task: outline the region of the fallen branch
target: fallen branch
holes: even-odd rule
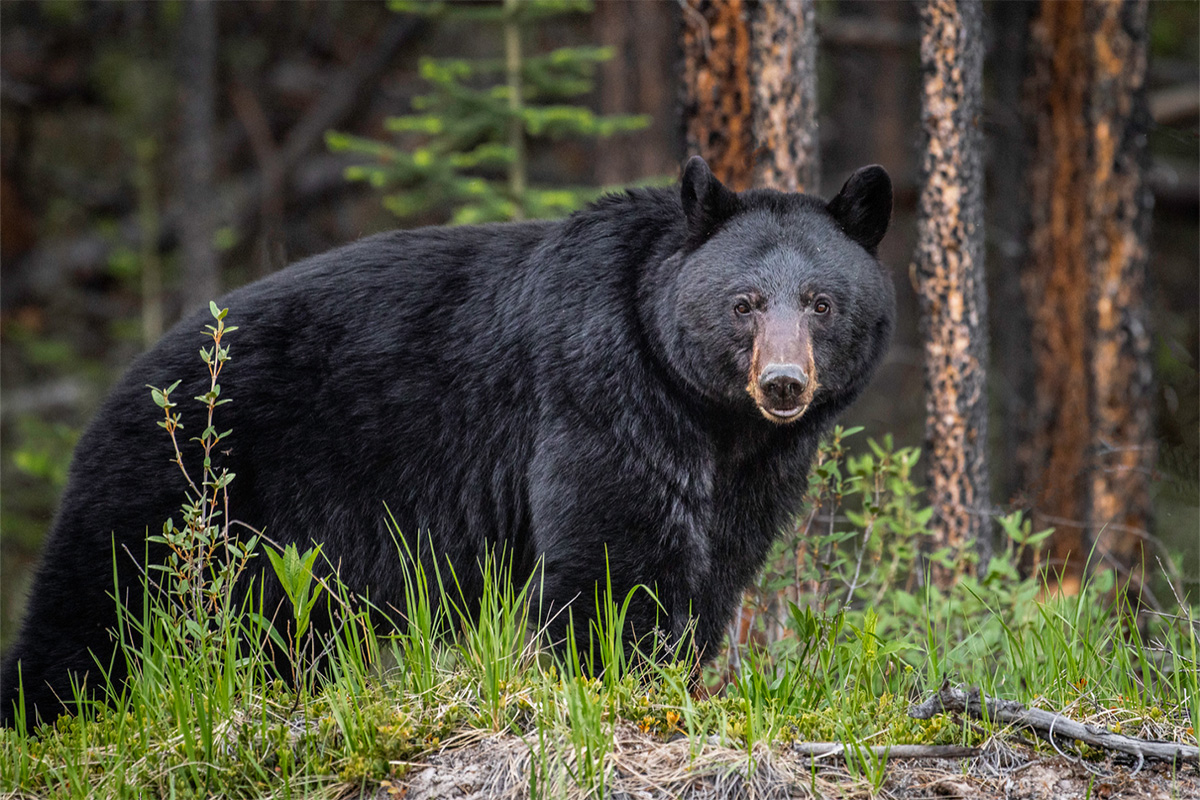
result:
[[[1030,709],[1015,701],[989,698],[976,688],[966,691],[952,687],[947,680],[938,692],[924,702],[909,709],[909,716],[916,719],[929,719],[938,713],[947,712],[965,713],[972,717],[1033,730],[1053,742],[1055,737],[1080,741],[1092,747],[1124,753],[1138,758],[1138,767],[1146,758],[1172,762],[1191,762],[1200,765],[1200,748],[1179,743],[1146,740],[1114,733],[1098,727],[1077,722],[1062,715],[1037,709]]]
[[[877,758],[897,759],[970,758],[978,756],[980,752],[979,748],[950,745],[929,745],[855,746],[832,742],[799,742],[792,745],[793,753],[818,758],[849,755],[853,757],[861,753],[868,753]]]

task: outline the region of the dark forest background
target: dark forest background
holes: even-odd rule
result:
[[[446,221],[438,209],[399,220],[381,204],[381,193],[344,175],[362,156],[329,150],[325,133],[331,130],[392,142],[385,120],[411,111],[413,98],[430,90],[418,71],[422,56],[499,57],[502,41],[469,19],[417,19],[368,2],[228,2],[215,4],[208,51],[185,2],[54,2],[0,3],[0,501],[0,640],[9,636],[65,475],[73,442],[113,380],[154,335],[199,301],[197,286],[228,290],[312,254],[387,228]],[[1155,195],[1147,301],[1152,325],[1158,467],[1154,475],[1155,535],[1178,558],[1186,588],[1195,595],[1200,571],[1200,204],[1198,148],[1200,4],[1162,0],[1149,6],[1149,186]],[[817,4],[821,193],[830,197],[855,167],[877,162],[889,169],[897,188],[896,216],[879,256],[894,272],[901,313],[897,338],[869,393],[846,417],[872,437],[891,432],[898,443],[920,445],[924,413],[917,301],[908,272],[915,242],[921,138],[918,11],[915,3],[824,0]],[[594,91],[573,101],[601,112],[649,114],[649,128],[604,139],[530,140],[529,178],[542,184],[609,187],[674,178],[685,155],[682,107],[681,5],[670,2],[598,2],[593,12],[550,17],[527,31],[530,50],[592,44],[612,46],[615,56],[598,68]],[[1015,391],[1029,353],[1002,346],[1022,324],[1017,269],[1025,232],[1019,211],[1026,201],[1012,161],[1030,142],[1018,115],[1023,68],[1022,3],[987,4],[984,124],[987,201],[987,270],[991,301],[992,497],[1004,509],[1022,504],[1004,398]],[[205,60],[214,65],[209,121],[195,116]]]

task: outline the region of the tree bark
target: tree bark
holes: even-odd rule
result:
[[[1022,453],[1022,469],[1038,525],[1055,528],[1047,565],[1068,593],[1075,591],[1092,555],[1141,584],[1144,539],[1151,523],[1150,476],[1156,457],[1151,418],[1152,382],[1145,290],[1150,197],[1144,182],[1148,120],[1144,88],[1146,64],[1146,0],[1044,1],[1030,31],[1034,55],[1026,111],[1035,126],[1035,147],[1030,177],[1031,251],[1022,284],[1033,322],[1034,397],[1032,434]]]
[[[182,129],[178,160],[181,198],[188,212],[181,217],[180,226],[182,265],[180,296],[182,314],[203,306],[220,294],[219,262],[214,247],[216,227],[214,189],[215,76],[217,52],[216,5],[206,0],[189,0],[185,5],[180,34],[180,98]]]
[[[816,193],[820,191],[820,168],[817,109],[817,44],[815,0],[774,0],[750,5],[750,67],[752,94],[752,137],[755,148],[754,185],[787,191]]]
[[[986,295],[983,266],[982,138],[979,119],[982,93],[982,10],[980,0],[931,0],[921,7],[921,59],[924,76],[922,115],[925,141],[914,273],[917,279],[925,357],[926,399],[926,434],[930,500],[935,512],[932,523],[939,546],[962,550],[972,540],[987,557],[990,508],[986,451],[986,374],[987,352]],[[946,586],[956,578],[956,569],[933,565],[932,578],[937,585]]]
[[[1089,77],[1088,38],[1083,0],[1044,0],[1031,28],[1032,70],[1027,111],[1035,126],[1030,179],[1031,253],[1021,282],[1031,320],[1031,353],[1034,364],[1031,434],[1022,451],[1022,482],[1029,492],[1037,527],[1056,528],[1049,547],[1047,568],[1070,590],[1078,586],[1088,554],[1085,543],[1087,452],[1090,439],[1087,318],[1088,288],[1086,199],[1087,194],[1089,134],[1085,111]]]
[[[742,191],[753,186],[791,191],[819,192],[819,161],[817,125],[815,0],[781,0],[775,3],[750,0],[688,0],[683,12],[684,124],[688,152],[704,156],[716,176],[732,188]]]
[[[1091,352],[1091,384],[1094,401],[1094,460],[1091,466],[1089,521],[1098,556],[1128,577],[1133,587],[1144,583],[1144,536],[1151,524],[1150,476],[1157,460],[1152,420],[1153,385],[1151,349],[1145,291],[1152,198],[1146,186],[1148,112],[1145,94],[1147,51],[1147,0],[1104,0],[1088,6],[1095,72],[1090,93],[1093,159],[1090,197],[1091,243],[1095,250],[1091,266],[1091,310],[1094,320],[1094,340]]]
[[[678,170],[680,159],[679,147],[678,98],[672,89],[677,79],[678,57],[676,45],[679,9],[678,4],[637,0],[608,0],[596,4],[594,35],[599,43],[614,48],[614,57],[600,66],[600,108],[604,114],[642,113],[651,115],[650,128],[638,135],[636,148],[620,136],[597,140],[596,179],[601,186],[616,186],[651,177],[670,175]]]
[[[996,425],[992,433],[992,482],[1004,506],[1021,504],[1021,475],[1018,469],[1020,444],[1028,437],[1033,379],[1033,365],[1030,358],[1030,324],[1019,279],[1028,255],[1029,205],[1012,200],[1026,195],[1029,146],[1025,116],[1021,112],[1023,82],[1028,70],[1027,58],[1031,5],[1021,2],[1004,2],[991,4],[993,37],[990,67],[992,92],[985,97],[986,140],[989,148],[987,183],[990,201],[986,209],[989,247],[987,252],[988,294],[991,307],[1004,309],[1004,313],[990,315],[991,362],[990,373],[997,413],[991,418]]]

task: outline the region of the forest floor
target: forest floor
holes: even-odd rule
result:
[[[1175,766],[1146,762],[1141,769],[1113,758],[1088,762],[1056,755],[1047,756],[1026,745],[994,742],[977,757],[966,759],[894,759],[873,776],[849,767],[840,759],[824,762],[792,753],[788,747],[757,751],[753,763],[745,751],[704,744],[697,752],[684,736],[665,742],[632,726],[624,726],[614,740],[613,765],[605,797],[637,799],[684,798],[691,800],[729,800],[736,798],[889,798],[908,800],[931,798],[958,798],[965,800],[1072,800],[1142,798],[1153,800],[1194,800],[1200,797],[1200,765]],[[538,796],[536,781],[529,778],[529,766],[537,763],[536,745],[511,734],[499,734],[467,743],[452,744],[418,763],[412,763],[403,777],[386,782],[364,796],[377,800],[515,800]]]

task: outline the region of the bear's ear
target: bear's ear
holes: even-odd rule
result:
[[[709,237],[721,223],[733,216],[737,209],[737,195],[726,187],[716,178],[703,158],[694,155],[687,161],[682,175],[681,198],[687,224],[689,241],[697,246]]]
[[[827,204],[827,209],[850,238],[857,242],[873,255],[887,230],[891,215],[893,199],[892,186],[889,175],[879,164],[859,168],[845,183],[838,195]]]

